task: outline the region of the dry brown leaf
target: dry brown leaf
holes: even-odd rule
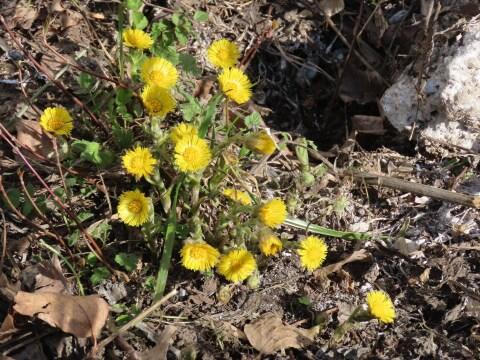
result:
[[[244,326],[244,332],[251,345],[257,350],[264,354],[271,354],[283,349],[292,348],[300,349],[312,343],[315,336],[319,330],[319,325],[309,329],[305,329],[283,324],[281,319],[275,313],[267,313],[253,323]]]
[[[330,17],[335,15],[343,11],[344,7],[344,0],[321,0],[319,4],[319,6],[326,16]]]
[[[93,336],[97,337],[104,325],[108,315],[109,307],[105,300],[96,295],[86,296],[74,296],[55,293],[30,293],[19,291],[15,297],[14,302],[14,310],[22,315],[34,317],[35,316],[52,326],[60,328],[64,332],[72,334],[80,338],[84,338]]]
[[[168,349],[170,340],[177,330],[175,326],[169,325],[164,330],[158,337],[158,342],[153,348],[143,352],[139,355],[141,360],[161,360],[166,359]]]
[[[15,14],[12,20],[14,25],[14,26],[19,25],[26,30],[30,29],[33,23],[38,17],[38,9],[37,9],[27,2],[21,2],[17,4],[15,10]]]
[[[17,329],[15,328],[13,316],[9,314],[7,314],[0,327],[0,343],[9,340],[16,331]]]
[[[16,123],[17,136],[17,140],[20,144],[29,149],[32,153],[37,154],[42,157],[47,157],[53,150],[52,142],[48,137],[42,130],[39,122],[31,120],[18,120]]]
[[[30,266],[23,270],[21,275],[23,287],[23,289],[32,292],[62,293],[67,293],[67,281],[63,275],[61,265],[58,257],[54,256],[51,261],[44,261],[38,264]]]
[[[354,252],[346,258],[338,262],[321,268],[317,270],[313,273],[316,278],[325,278],[329,274],[341,270],[343,266],[349,263],[357,261],[362,261],[370,258],[370,253],[363,249],[361,249]]]

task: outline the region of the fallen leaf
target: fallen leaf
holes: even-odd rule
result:
[[[343,11],[344,7],[344,0],[321,0],[319,4],[320,9],[323,11],[326,16],[331,17]]]
[[[375,100],[380,97],[384,91],[384,85],[381,78],[377,73],[367,70],[362,70],[352,65],[347,65],[344,70],[343,79],[339,89],[341,100],[347,103],[355,101],[360,104],[364,104],[377,101]]]
[[[294,348],[300,349],[311,344],[315,336],[319,330],[319,325],[309,329],[304,329],[289,325],[284,325],[279,317],[273,313],[266,313],[256,321],[250,324],[245,325],[244,332],[251,345],[257,350],[263,354],[271,354],[283,349]]]
[[[22,284],[27,291],[34,292],[63,293],[67,292],[67,281],[63,275],[60,263],[58,257],[54,256],[51,262],[45,261],[35,265],[30,266],[23,270],[21,276],[22,280]]]
[[[0,342],[4,342],[10,339],[12,336],[17,330],[15,327],[14,322],[13,316],[9,314],[7,314],[0,327]]]
[[[141,353],[140,356],[140,360],[161,360],[166,359],[170,340],[177,330],[175,326],[169,325],[163,331],[158,337],[158,341],[156,345],[152,348],[148,350]]]
[[[60,328],[64,332],[72,334],[80,338],[92,337],[98,337],[106,321],[109,311],[109,307],[105,300],[96,295],[84,296],[74,296],[55,293],[29,293],[20,291],[16,295],[14,301],[14,310],[23,315],[33,317],[35,316],[52,326]]]
[[[383,135],[386,131],[384,127],[384,122],[382,117],[378,116],[354,115],[352,118],[352,130],[356,130],[360,133],[369,134],[379,135]]]
[[[12,19],[14,26],[19,25],[26,30],[30,29],[33,23],[38,17],[38,10],[30,4],[26,2],[21,2],[16,5],[15,9],[15,13],[13,19]]]
[[[313,272],[314,278],[320,279],[325,278],[329,274],[341,270],[343,266],[349,263],[357,261],[363,261],[370,258],[371,254],[364,249],[361,249],[354,252],[346,258],[340,261],[321,268]]]
[[[20,120],[16,122],[17,139],[18,143],[25,147],[33,153],[38,155],[43,158],[47,158],[53,150],[52,142],[48,137],[42,130],[39,122],[31,120]]]

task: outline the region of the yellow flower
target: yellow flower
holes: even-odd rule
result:
[[[190,135],[197,136],[198,132],[197,128],[189,124],[185,123],[180,123],[171,129],[170,133],[170,137],[173,143],[175,144],[179,142],[183,137]]]
[[[173,87],[176,83],[178,77],[178,73],[173,64],[166,60],[162,58],[157,57],[153,57],[146,60],[142,65],[141,72],[141,76],[144,82],[148,84],[153,84],[163,88],[169,89]]]
[[[259,247],[261,251],[264,255],[269,256],[275,255],[280,251],[282,250],[283,246],[283,245],[280,239],[272,233],[268,232],[261,236],[259,243]]]
[[[266,155],[271,155],[276,149],[276,144],[273,138],[269,134],[265,129],[261,131],[248,137],[247,136],[246,144],[249,149],[258,153]]]
[[[251,89],[252,85],[250,81],[243,71],[238,68],[229,68],[223,70],[221,74],[217,77],[220,84],[220,88],[227,97],[239,104],[242,104],[246,102],[251,98],[252,94]]]
[[[139,226],[147,222],[149,217],[150,199],[146,197],[143,193],[137,189],[133,191],[126,191],[120,195],[119,202],[117,210],[120,218],[125,224],[132,226]]]
[[[186,243],[182,248],[180,252],[182,258],[181,262],[184,267],[190,270],[203,272],[209,270],[214,267],[217,263],[220,255],[219,251],[213,247],[205,243]]]
[[[128,174],[134,175],[137,181],[142,177],[145,177],[153,173],[153,167],[157,161],[153,157],[149,149],[143,147],[137,146],[136,148],[128,151],[122,158],[123,165],[126,170]]]
[[[265,225],[271,228],[274,228],[282,224],[285,220],[287,215],[287,211],[285,203],[281,199],[273,199],[267,202],[260,207],[259,212],[259,217],[261,222]]]
[[[222,275],[228,280],[232,282],[240,282],[244,280],[250,276],[254,271],[257,267],[255,259],[252,254],[248,251],[244,249],[235,249],[237,250],[232,250],[227,254],[221,257],[217,267],[218,272]]]
[[[320,267],[325,260],[328,252],[328,248],[324,240],[318,237],[314,236],[310,236],[303,239],[300,243],[299,248],[296,252],[299,254],[301,263],[303,267],[310,271],[312,271]]]
[[[176,166],[183,172],[196,172],[202,170],[207,167],[211,160],[212,155],[210,149],[206,140],[202,139],[195,135],[188,135],[179,140],[174,149],[174,161]]]
[[[69,113],[65,108],[61,107],[49,107],[45,109],[40,118],[40,124],[45,131],[52,133],[56,135],[69,135],[73,128],[73,121]]]
[[[223,195],[230,199],[231,200],[239,203],[243,205],[251,205],[252,201],[248,193],[232,188],[227,188],[223,190]]]
[[[163,88],[156,85],[146,85],[141,93],[141,97],[144,105],[150,115],[154,116],[165,117],[167,114],[175,109],[176,104],[175,100],[171,94],[169,90]]]
[[[207,56],[210,63],[216,67],[221,68],[226,68],[231,67],[236,65],[240,54],[238,47],[233,43],[226,39],[222,39],[220,40],[214,41],[208,49]]]
[[[395,309],[392,301],[387,293],[383,291],[373,290],[375,291],[370,291],[367,295],[367,302],[371,315],[379,320],[384,323],[393,323],[396,316]]]
[[[153,42],[152,38],[148,34],[141,30],[137,29],[128,29],[123,32],[123,38],[124,44],[128,47],[142,49],[148,49],[152,46]]]

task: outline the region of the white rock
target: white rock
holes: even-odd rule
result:
[[[384,94],[381,100],[381,104],[386,117],[398,131],[410,131],[414,121],[419,128],[421,136],[476,151],[480,151],[480,137],[479,133],[480,123],[480,22],[467,25],[463,36],[440,56],[438,62],[430,67],[433,71],[428,76],[423,92],[423,99],[419,101],[416,88],[418,80],[405,72],[399,78]]]

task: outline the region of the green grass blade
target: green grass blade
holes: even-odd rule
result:
[[[179,191],[183,182],[184,178],[181,178],[175,187],[174,196],[170,210],[169,216],[164,238],[165,240],[162,256],[160,261],[160,265],[156,281],[155,289],[154,294],[154,299],[159,300],[163,296],[166,286],[171,260],[175,239],[176,228],[177,224],[176,209]]]

